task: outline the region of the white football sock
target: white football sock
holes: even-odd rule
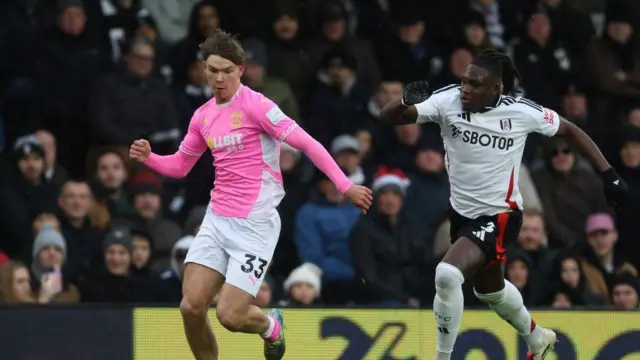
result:
[[[488,304],[502,319],[506,321],[521,334],[528,345],[530,350],[537,350],[543,340],[543,333],[542,328],[536,325],[523,303],[523,299],[518,289],[511,283],[505,279],[505,288],[498,292],[487,294],[481,294],[474,291],[478,299]]]
[[[436,294],[434,302],[434,310],[436,319],[437,331],[437,350],[434,360],[449,360],[459,331],[464,304],[464,298],[462,290],[462,285],[464,282],[464,277],[461,271],[453,265],[441,262],[437,265],[435,280],[436,290]]]

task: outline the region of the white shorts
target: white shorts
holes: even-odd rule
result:
[[[225,217],[217,215],[209,207],[207,211],[201,226],[185,258],[185,263],[196,263],[210,268],[224,275],[227,283],[231,284],[249,293],[255,297],[262,283],[274,253],[280,233],[281,223],[278,212],[274,209],[272,214],[262,219],[256,219]]]

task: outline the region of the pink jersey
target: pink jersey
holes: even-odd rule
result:
[[[215,175],[214,188],[211,193],[212,209],[218,215],[233,217],[259,217],[267,215],[278,205],[285,194],[279,164],[280,142],[297,127],[297,123],[288,117],[269,99],[245,86],[241,85],[234,97],[226,104],[218,104],[212,99],[198,109],[192,117],[187,134],[178,149],[186,154],[200,156],[208,147],[214,157]]]

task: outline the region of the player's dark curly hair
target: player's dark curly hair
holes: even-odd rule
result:
[[[474,59],[474,62],[481,66],[490,68],[488,70],[493,71],[497,76],[501,77],[503,85],[503,94],[509,94],[514,90],[516,79],[520,80],[521,78],[520,74],[511,58],[507,55],[498,51],[491,49],[487,49],[478,54]]]

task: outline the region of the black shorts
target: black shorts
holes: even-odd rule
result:
[[[491,216],[482,216],[472,219],[463,216],[451,208],[450,215],[450,230],[451,242],[455,243],[459,237],[468,237],[480,247],[485,254],[486,260],[483,269],[496,263],[505,263],[506,259],[506,247],[516,242],[522,223],[523,213],[518,210],[510,212],[506,212]]]

